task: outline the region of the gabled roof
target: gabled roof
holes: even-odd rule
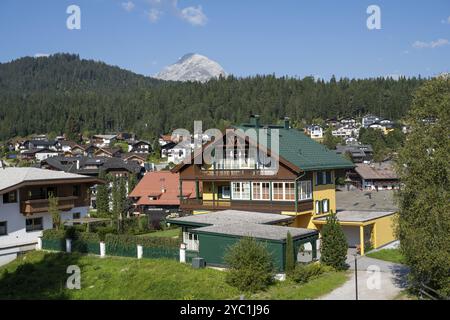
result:
[[[179,174],[168,171],[159,171],[157,172],[148,172],[140,181],[129,195],[130,198],[139,198],[137,205],[180,205],[179,192]],[[183,196],[189,198],[195,198],[195,182],[186,181],[182,183],[183,191]],[[149,197],[158,197],[154,200],[150,200]]]
[[[302,170],[307,171],[333,169],[346,169],[354,167],[353,163],[339,155],[334,151],[330,150],[325,146],[313,140],[302,132],[292,128],[287,129],[282,126],[268,126],[267,129],[268,134],[266,147],[270,148],[271,134],[275,128],[279,131],[279,156],[282,157]],[[259,129],[262,129],[262,127],[257,128],[253,125],[249,124],[245,124],[237,127],[235,127],[243,130],[247,130],[251,128],[255,129],[259,135]]]
[[[29,182],[44,181],[44,183],[48,183],[49,181],[60,180],[77,180],[82,179],[88,181],[93,181],[93,178],[77,174],[68,173],[60,171],[48,170],[30,167],[16,167],[12,168],[0,168],[0,192],[8,188],[13,187],[22,183]]]
[[[388,163],[383,163],[377,164],[375,163],[370,165],[366,164],[357,164],[355,170],[362,179],[369,180],[397,180],[398,178],[397,174],[394,171],[392,164]]]

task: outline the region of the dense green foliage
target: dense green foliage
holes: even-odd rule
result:
[[[110,215],[109,200],[108,186],[105,182],[105,184],[98,184],[96,188],[96,202],[97,216],[102,217],[106,217]],[[106,177],[104,171],[100,171],[99,174],[99,179],[103,179],[106,183]]]
[[[59,54],[46,58],[22,58],[9,63],[0,64],[0,140],[37,133],[67,133],[71,138],[76,132],[89,133],[101,133],[123,131],[131,131],[143,138],[151,138],[176,128],[185,128],[192,131],[193,119],[203,120],[205,128],[215,127],[222,128],[232,123],[246,122],[250,113],[262,114],[262,122],[276,122],[280,117],[289,116],[295,125],[302,126],[302,119],[327,118],[349,115],[356,116],[370,112],[394,119],[402,117],[408,110],[412,93],[423,81],[417,78],[394,80],[390,78],[351,80],[346,78],[327,82],[309,77],[302,79],[268,76],[261,76],[239,79],[232,76],[203,84],[197,83],[162,82],[98,62],[82,60],[76,55]]]
[[[289,231],[287,234],[286,247],[286,254],[285,252],[286,258],[285,269],[286,273],[289,273],[294,270],[295,266],[295,260],[296,262],[294,246],[292,236]]]
[[[407,121],[411,128],[411,132],[399,154],[397,169],[403,184],[399,194],[399,214],[397,230],[405,263],[411,268],[411,274],[414,284],[422,283],[440,291],[443,295],[450,296],[450,157],[450,140],[449,136],[450,120],[450,79],[446,77],[439,77],[428,82],[416,92],[410,114]]]
[[[385,136],[382,131],[377,129],[370,129],[361,128],[359,135],[359,141],[364,144],[368,144],[372,146],[374,151],[374,161],[380,162],[384,160],[393,152],[397,151],[403,144],[405,139],[405,135],[399,128],[395,128]]]
[[[289,275],[289,279],[295,282],[300,283],[306,283],[315,278],[326,272],[332,272],[334,268],[327,266],[323,265],[319,263],[310,263],[308,264],[297,264],[294,269]]]
[[[114,246],[124,246],[122,247],[131,246],[141,245],[144,247],[158,247],[175,248],[179,248],[180,243],[179,239],[175,238],[165,237],[139,237],[132,235],[120,235],[108,234],[105,238],[105,243]]]
[[[348,247],[347,241],[344,233],[341,226],[338,221],[335,213],[331,213],[326,219],[326,223],[322,229],[321,255],[320,260],[324,265],[330,266],[338,270],[343,270],[347,268],[346,263],[346,259]]]
[[[229,268],[226,279],[227,283],[237,288],[242,292],[255,292],[266,288],[273,282],[274,272],[274,267],[272,257],[263,243],[257,241],[253,238],[245,237],[229,248],[225,254],[225,261]]]

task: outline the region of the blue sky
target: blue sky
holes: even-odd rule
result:
[[[328,79],[331,75],[359,78],[392,75],[417,75],[428,76],[450,71],[450,0],[415,1],[411,0],[348,0],[342,1],[306,0],[84,0],[0,0],[0,62],[5,62],[24,56],[62,52],[78,53],[81,57],[98,60],[146,75],[155,74],[166,65],[173,63],[184,54],[194,52],[203,54],[220,63],[227,72],[240,76],[274,73],[278,76],[288,75],[302,77],[311,75]],[[81,8],[81,30],[70,30],[66,28],[67,7],[74,4]],[[369,30],[366,25],[368,6],[373,4],[381,7],[381,30]]]

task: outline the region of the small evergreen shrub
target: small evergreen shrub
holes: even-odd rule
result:
[[[347,267],[346,262],[348,247],[347,240],[341,226],[338,221],[335,213],[331,213],[327,218],[325,224],[322,229],[321,256],[320,261],[324,264],[332,267],[338,270],[345,270]]]
[[[244,292],[254,292],[265,289],[273,282],[274,274],[275,274],[272,256],[268,251],[265,245],[252,238],[246,238],[242,239],[228,249],[225,255],[225,263],[229,266],[229,270],[226,276],[226,282]]]
[[[292,280],[298,283],[302,284],[306,283],[324,273],[329,272],[335,270],[331,267],[325,266],[319,263],[311,263],[307,264],[297,264],[294,270],[287,275]]]

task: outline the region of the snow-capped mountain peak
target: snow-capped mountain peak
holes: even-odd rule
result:
[[[174,64],[165,67],[162,71],[155,75],[156,78],[164,80],[179,81],[194,81],[205,82],[211,79],[221,77],[219,75],[226,76],[226,73],[222,67],[216,62],[202,55],[194,53],[190,53],[183,56]]]

